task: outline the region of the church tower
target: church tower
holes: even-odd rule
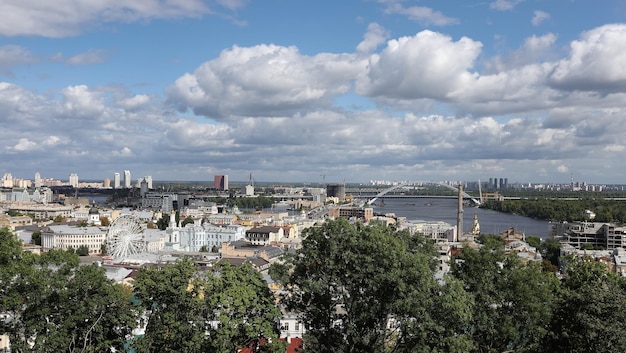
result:
[[[474,214],[473,220],[472,233],[474,235],[479,235],[480,233],[480,227],[477,214]]]
[[[170,214],[169,225],[167,231],[169,234],[169,242],[172,243],[180,243],[180,231],[177,225],[176,220],[176,214],[174,210],[172,210]]]

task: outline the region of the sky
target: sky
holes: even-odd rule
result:
[[[113,179],[113,173],[130,170],[134,178],[150,175],[155,180],[212,181],[214,175],[227,174],[231,181],[265,181],[315,183],[326,182],[366,183],[371,180],[437,181],[472,181],[506,177],[510,182],[567,183],[571,180],[596,184],[626,184],[626,0],[443,0],[262,0],[3,0],[0,4],[0,173],[31,180],[38,171],[42,177],[67,180],[70,173],[77,173],[80,180]]]

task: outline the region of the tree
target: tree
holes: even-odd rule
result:
[[[272,344],[264,345],[264,352],[285,352],[285,347],[278,342],[279,329],[278,323],[281,313],[274,303],[274,298],[267,284],[258,271],[254,270],[250,263],[239,266],[233,266],[226,262],[221,262],[217,268],[220,276],[212,276],[208,278],[209,284],[206,299],[209,319],[217,323],[216,327],[210,327],[209,336],[205,343],[204,351],[219,352],[231,352],[234,347],[244,347],[246,342],[262,333],[263,336],[272,338]]]
[[[466,348],[467,336],[463,331],[468,318],[464,314],[447,317],[438,314],[457,304],[467,314],[471,299],[456,282],[450,282],[449,286],[439,284],[434,277],[436,251],[431,242],[420,235],[414,235],[377,224],[368,227],[358,223],[354,225],[342,218],[335,221],[330,221],[318,228],[309,228],[304,231],[302,247],[293,258],[293,267],[288,281],[290,293],[284,300],[291,309],[301,313],[301,318],[307,329],[305,352],[408,352],[433,350],[443,344],[452,352],[463,352]],[[283,277],[285,270],[275,266],[271,273],[278,277]],[[453,300],[452,306],[440,307],[442,298]]]
[[[158,229],[162,230],[166,230],[169,225],[170,217],[170,215],[166,213],[163,213],[162,217],[158,220],[156,225]]]
[[[80,220],[82,221],[78,222],[77,226],[80,227],[87,227],[89,225],[87,221],[88,220]]]
[[[594,260],[575,258],[568,258],[565,277],[550,328],[551,334],[545,345],[545,352],[552,352],[589,353],[593,352],[604,353],[626,351],[626,337],[622,334],[626,329],[626,279],[614,273],[609,273],[605,265]]]
[[[268,337],[273,337],[275,344],[264,348],[274,350],[282,348],[277,342],[279,310],[275,305],[267,284],[258,273],[249,265],[234,267],[225,263],[218,266],[219,275],[209,272],[199,273],[195,264],[191,259],[185,258],[174,265],[161,268],[150,268],[142,269],[135,280],[135,296],[147,314],[147,325],[145,335],[135,340],[133,345],[138,352],[230,352],[261,332]]]
[[[35,231],[32,233],[31,240],[31,244],[37,245],[41,245],[42,244],[41,239],[41,235],[42,235],[41,231]]]
[[[106,278],[104,269],[96,265],[80,266],[78,257],[65,251],[54,249],[40,256],[24,252],[15,236],[6,230],[0,230],[0,311],[11,319],[0,321],[0,332],[6,333],[10,339],[12,352],[53,352],[57,351],[74,352],[102,352],[114,349],[121,351],[136,323],[134,307],[128,295],[124,295],[121,287]]]
[[[533,262],[524,265],[515,255],[506,255],[503,251],[490,249],[486,247],[476,250],[469,247],[464,247],[461,255],[451,263],[452,274],[464,283],[465,288],[474,295],[475,304],[470,327],[475,348],[473,352],[487,352],[498,353],[510,350],[517,352],[530,352],[537,351],[548,334],[546,327],[550,321],[559,284],[555,274],[543,272],[541,264]]]
[[[541,238],[536,236],[527,236],[526,238],[526,242],[531,246],[538,250],[540,249],[541,243]]]
[[[186,258],[172,266],[165,266],[161,268],[144,268],[138,274],[134,283],[136,298],[147,315],[147,323],[145,334],[133,342],[137,352],[198,352],[202,345],[207,327],[203,312],[203,292],[206,287],[205,281],[197,276],[196,265],[192,260]]]
[[[181,223],[181,227],[183,227],[188,224],[194,224],[194,222],[193,218],[189,217],[186,217]]]
[[[485,248],[490,249],[498,249],[504,247],[505,243],[504,239],[497,235],[489,234],[480,234],[478,237],[477,241],[485,247]]]
[[[559,262],[560,254],[560,250],[561,246],[559,241],[551,237],[544,240],[541,244],[539,249],[544,259],[548,260],[552,265],[557,267],[561,264]]]
[[[102,216],[99,218],[102,226],[107,227],[110,225],[110,221],[108,217]]]
[[[84,245],[82,245],[77,248],[76,253],[79,256],[88,256],[89,254],[89,250],[88,246]]]

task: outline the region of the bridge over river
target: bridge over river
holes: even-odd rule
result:
[[[446,188],[456,192],[458,192],[458,185],[455,186],[444,183],[431,181],[417,181],[413,182],[409,182],[403,183],[386,188],[382,190],[373,188],[350,189],[346,190],[346,193],[351,192],[354,198],[368,198],[367,204],[370,205],[374,204],[376,200],[383,197],[388,198],[457,198],[457,196],[451,195],[411,195],[392,193],[395,191],[404,189],[409,190],[424,186],[424,184],[429,184]],[[479,206],[482,202],[481,197],[475,198],[466,192],[462,192],[462,196],[464,199],[468,199],[474,204]]]

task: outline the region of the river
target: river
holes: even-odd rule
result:
[[[384,206],[379,206],[380,198],[373,207],[375,213],[393,213],[397,216],[405,217],[410,221],[416,220],[431,221],[443,221],[456,226],[457,218],[457,199],[435,198],[397,199],[388,198],[383,200]],[[472,229],[474,215],[477,214],[481,230],[481,233],[492,234],[498,234],[513,226],[518,231],[530,235],[538,236],[543,239],[548,238],[550,225],[548,221],[542,221],[522,216],[509,214],[468,206],[464,206],[463,221],[463,231],[466,232]]]

